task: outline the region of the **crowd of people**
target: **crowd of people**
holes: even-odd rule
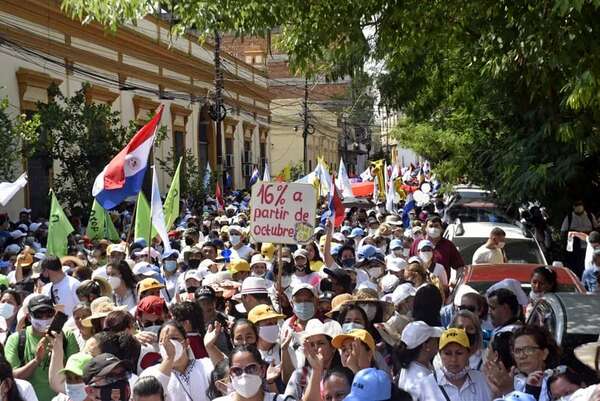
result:
[[[257,243],[249,236],[248,206],[229,200],[225,210],[206,210],[201,216],[185,211],[169,235],[171,250],[165,251],[159,240],[132,239],[113,243],[106,240],[91,241],[80,227],[69,239],[69,255],[59,258],[44,250],[47,222],[31,222],[29,210],[23,210],[15,223],[0,215],[0,341],[0,400],[15,401],[180,401],[366,401],[405,400],[421,401],[562,400],[600,400],[597,378],[599,343],[592,343],[576,349],[574,357],[566,364],[559,345],[545,328],[523,323],[533,301],[556,288],[556,273],[552,267],[540,266],[531,277],[532,292],[526,294],[517,280],[501,280],[482,294],[465,285],[455,288],[465,262],[453,242],[443,238],[444,222],[434,211],[412,210],[409,227],[405,228],[401,216],[378,209],[349,208],[340,228],[328,221],[315,229],[312,242],[302,246],[280,246],[270,243]],[[475,254],[473,263],[503,263],[504,232],[494,228],[488,240]],[[600,257],[595,255],[590,268],[598,269]],[[598,233],[590,233],[591,240],[598,240]],[[121,212],[121,223],[130,214]]]

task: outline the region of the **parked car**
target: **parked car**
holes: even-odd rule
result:
[[[485,294],[489,287],[503,279],[510,278],[520,281],[524,291],[528,294],[531,291],[530,280],[532,273],[541,264],[523,264],[509,263],[503,264],[469,265],[464,268],[457,279],[457,284],[450,296],[447,303],[451,303],[460,286],[467,284],[481,294]],[[585,294],[585,289],[577,277],[570,269],[563,267],[551,267],[557,272],[558,290],[560,292],[580,294]]]
[[[599,295],[575,293],[555,293],[546,295],[535,303],[528,318],[527,323],[546,327],[561,347],[563,363],[573,367],[578,366],[578,371],[584,374],[586,369],[581,366],[573,355],[574,348],[585,343],[597,341],[600,330],[600,299]]]
[[[458,219],[464,223],[482,222],[503,223],[511,224],[514,220],[514,219],[505,214],[495,203],[483,201],[472,201],[468,202],[452,203],[444,211],[443,221],[449,224],[453,223]]]
[[[472,185],[455,185],[452,190],[445,198],[445,202],[448,206],[453,203],[465,203],[473,201],[488,201],[493,198],[493,194],[489,191],[482,188],[478,186]]]
[[[520,227],[512,224],[487,222],[468,223],[458,222],[448,226],[443,236],[454,243],[466,263],[470,264],[476,250],[488,240],[491,230],[495,227],[501,228],[506,234],[506,244],[504,248],[508,263],[530,263],[538,265],[546,265],[548,264],[541,247],[535,238],[534,238]]]

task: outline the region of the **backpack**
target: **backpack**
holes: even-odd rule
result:
[[[18,333],[18,343],[17,354],[19,358],[19,367],[23,366],[23,362],[25,357],[26,333],[26,330],[23,330]],[[63,332],[63,349],[66,353],[67,345],[67,341],[66,337]]]

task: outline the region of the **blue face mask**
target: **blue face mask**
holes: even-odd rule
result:
[[[314,316],[315,312],[315,307],[313,303],[309,302],[302,302],[300,303],[295,303],[293,307],[294,313],[301,321],[308,321]]]
[[[164,266],[165,271],[172,272],[174,272],[177,268],[177,261],[173,260],[165,260],[164,263],[163,268]]]
[[[354,266],[355,262],[355,260],[353,259],[345,259],[341,261],[342,265],[342,267],[346,268],[350,268]]]

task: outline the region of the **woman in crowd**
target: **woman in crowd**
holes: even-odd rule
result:
[[[547,293],[552,293],[557,291],[557,273],[552,267],[546,266],[540,266],[533,271],[530,279],[531,289],[529,296],[529,303],[527,306],[525,314],[526,318],[528,317],[533,307],[533,304]]]
[[[32,385],[26,381],[15,379],[13,375],[13,370],[11,366],[5,358],[1,355],[0,360],[0,399],[4,401],[37,401],[38,399]]]
[[[231,329],[231,333],[232,342],[234,347],[244,345],[256,345],[258,337],[258,331],[256,327],[252,322],[244,318],[240,318],[236,320]]]
[[[416,321],[408,324],[402,332],[401,342],[396,351],[396,359],[399,363],[401,370],[397,381],[398,387],[410,393],[412,397],[413,401],[425,401],[421,396],[421,381],[433,372],[432,360],[437,353],[439,348],[439,338],[443,332],[440,328],[432,327],[421,321]]]
[[[93,334],[93,328],[83,325],[82,321],[90,316],[92,312],[89,304],[81,302],[74,307],[73,312],[73,322],[76,328],[74,331],[75,337],[80,349],[84,348],[85,343]]]
[[[272,307],[268,305],[256,305],[248,314],[248,320],[254,324],[257,329],[258,335],[258,339],[256,344],[263,360],[266,364],[276,366],[281,363],[281,350],[279,342],[279,324],[285,316],[274,311]]]
[[[482,339],[482,331],[480,322],[477,316],[473,313],[467,310],[459,310],[454,316],[453,320],[449,327],[453,327],[465,330],[466,334],[469,339],[470,347],[469,365],[471,369],[477,370],[481,370],[483,364]]]
[[[337,335],[341,333],[341,328],[337,322],[333,321],[323,323],[316,319],[308,320],[303,337],[303,347],[306,358],[304,365],[293,372],[285,390],[285,395],[291,397],[296,400],[301,400],[304,394],[307,399],[314,399],[320,391],[320,381],[325,371],[331,367],[340,366],[340,356],[332,344],[332,339]]]
[[[7,326],[7,335],[12,334],[16,330],[17,322],[17,314],[22,302],[22,298],[20,293],[12,289],[4,290],[0,299],[0,316],[5,318]]]
[[[548,377],[545,373],[545,370],[555,368],[560,357],[560,351],[555,341],[545,328],[531,325],[524,325],[517,330],[514,334],[512,348],[512,353],[518,372],[514,379],[514,386],[515,390],[531,393],[540,401],[551,401],[548,395]]]
[[[289,398],[285,396],[264,391],[267,373],[267,368],[258,351],[255,346],[249,345],[241,345],[232,350],[229,360],[229,379],[232,392],[217,399],[219,401],[237,401],[241,400],[256,401],[270,400],[277,401],[283,401]]]
[[[108,280],[114,291],[113,298],[116,306],[126,306],[129,311],[136,307],[137,303],[136,288],[136,281],[132,271],[127,262],[122,261],[118,263],[110,263],[107,267]]]
[[[427,271],[419,261],[419,259],[411,258],[410,262],[404,270],[404,279],[412,284],[417,290],[429,283],[429,275]]]
[[[443,302],[441,294],[438,288],[433,285],[429,284],[423,286],[417,290],[413,303],[412,316],[415,321],[420,320],[426,322],[429,326],[440,327],[441,325],[441,319],[440,312]]]
[[[445,401],[466,400],[491,401],[492,393],[484,375],[480,372],[469,368],[470,343],[465,331],[457,328],[450,328],[443,333],[439,342],[439,349],[442,365],[440,369],[435,369],[432,374],[425,378],[421,385],[421,395],[423,400],[432,401]]]

